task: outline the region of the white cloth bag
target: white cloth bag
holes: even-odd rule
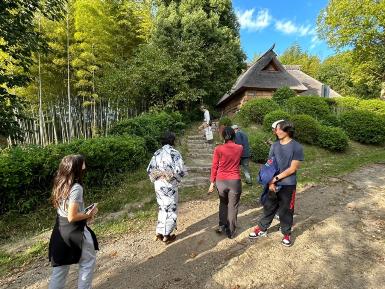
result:
[[[205,127],[205,132],[206,140],[208,141],[213,140],[213,134],[212,130],[210,126],[209,125],[206,129]]]

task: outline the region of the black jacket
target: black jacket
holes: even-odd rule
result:
[[[51,235],[49,246],[49,259],[53,267],[64,265],[69,265],[78,263],[81,257],[83,240],[84,234],[84,228],[86,225],[86,220],[70,223],[67,218],[57,215],[56,222]],[[94,245],[95,250],[99,250],[98,242],[95,234],[87,225],[87,228],[90,232],[93,239]]]

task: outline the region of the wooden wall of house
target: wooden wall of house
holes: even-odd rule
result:
[[[236,97],[235,97],[228,102],[222,110],[222,114],[230,116],[234,114],[249,100],[255,98],[271,98],[274,92],[275,91],[261,90],[247,90],[241,94]]]

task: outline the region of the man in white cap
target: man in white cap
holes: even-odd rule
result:
[[[237,125],[232,125],[233,130],[234,128],[235,134],[235,143],[243,146],[243,154],[242,154],[240,162],[246,179],[246,183],[250,185],[252,184],[249,168],[250,149],[249,147],[248,136],[242,131],[241,131]]]
[[[277,140],[276,130],[278,123],[283,122],[281,121],[285,121],[282,119],[280,120],[276,120],[278,121],[273,122],[271,128],[272,126],[272,132],[273,134],[276,138],[273,142],[271,139],[270,138],[267,142],[270,146],[272,145],[274,141],[276,141]]]

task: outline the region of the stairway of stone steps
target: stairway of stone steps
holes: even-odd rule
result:
[[[196,130],[196,131],[188,135],[186,139],[188,151],[187,157],[185,159],[186,167],[187,165],[188,175],[182,180],[181,187],[209,187],[210,181],[210,176],[212,157],[213,152],[214,148],[214,144],[208,144],[202,132]],[[216,131],[216,123],[213,123],[212,129],[214,134]]]

